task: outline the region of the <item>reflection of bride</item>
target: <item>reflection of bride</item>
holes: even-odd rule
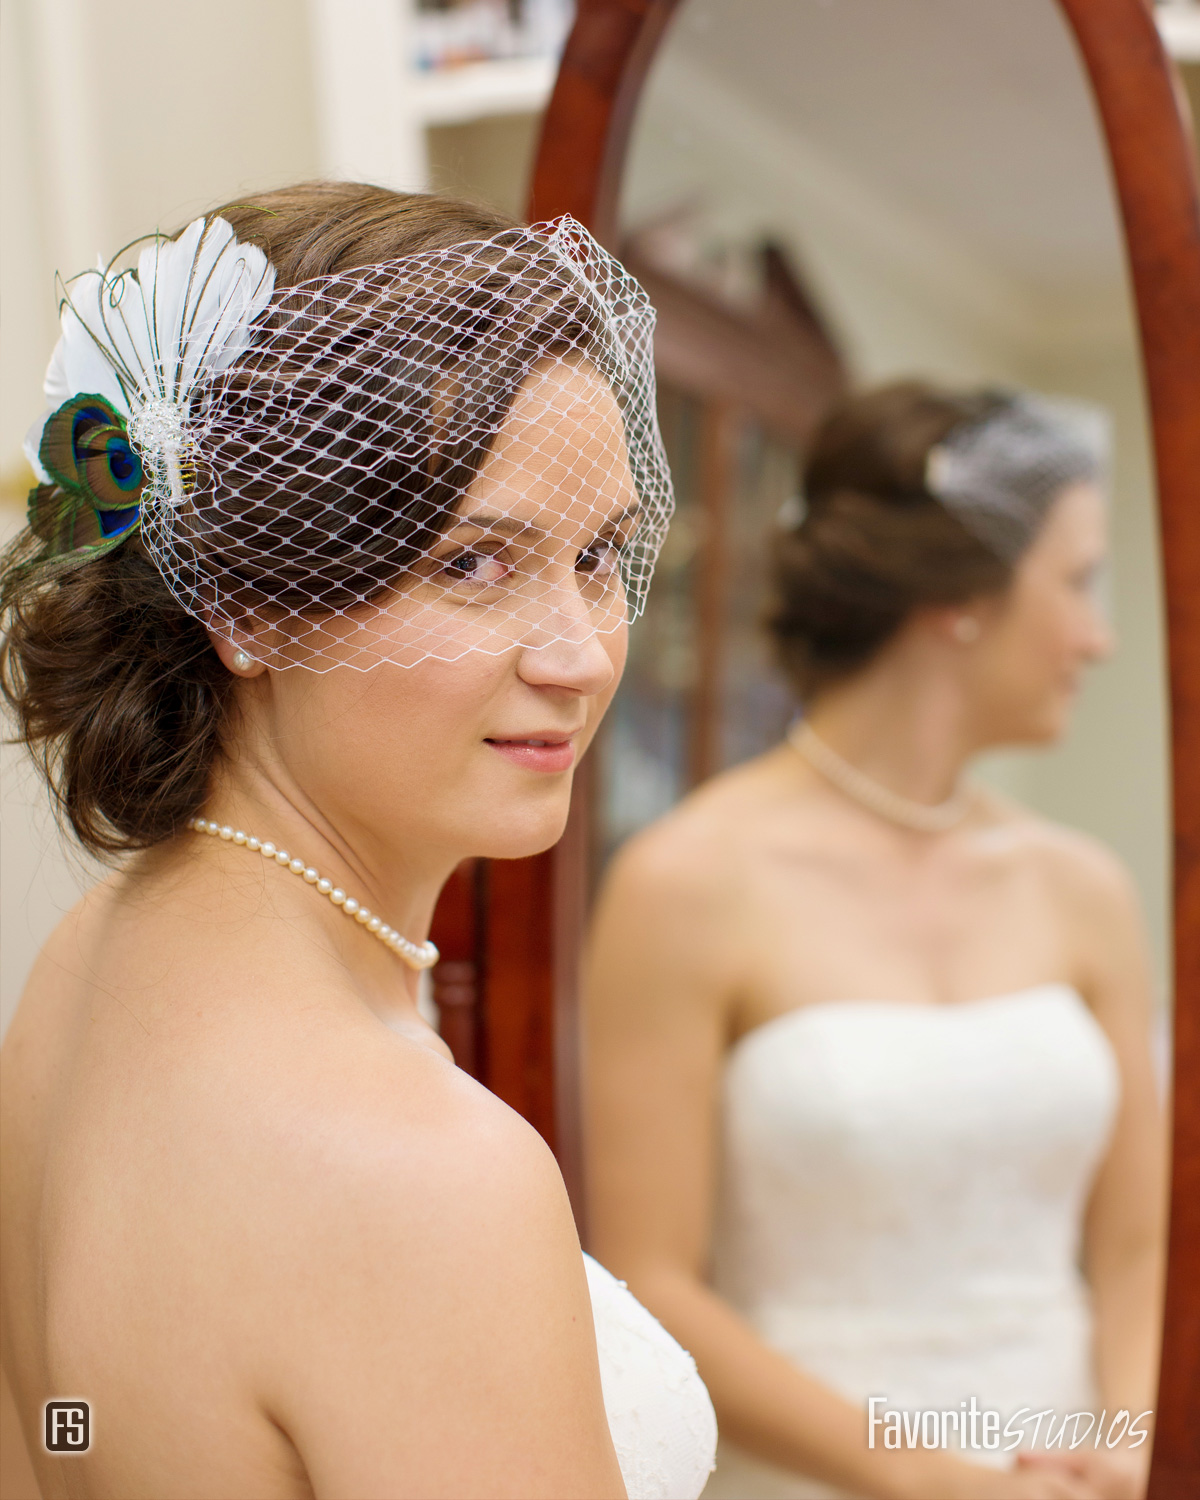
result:
[[[1096,444],[1080,422],[1033,398],[953,397],[907,382],[852,399],[825,423],[807,463],[807,518],[779,542],[775,641],[807,712],[788,743],[713,780],[619,855],[597,914],[588,999],[591,1225],[596,1251],[694,1354],[715,1402],[724,1442],[707,1496],[1075,1496],[1135,1494],[1149,1444],[1106,1457],[1103,1442],[1021,1461],[974,1440],[963,1453],[868,1442],[867,1400],[877,1412],[992,1410],[1029,1442],[1035,1413],[1143,1411],[1152,1405],[1162,1163],[1149,1046],[1149,985],[1135,900],[1124,872],[1106,848],[960,779],[968,758],[991,745],[1052,742],[1063,731],[1082,669],[1111,648],[1091,587],[1105,547]]]

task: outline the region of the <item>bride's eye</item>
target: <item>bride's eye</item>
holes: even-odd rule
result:
[[[607,576],[616,570],[619,557],[619,547],[612,538],[597,540],[581,553],[576,563],[576,571],[592,576]]]
[[[481,586],[491,586],[503,581],[511,570],[509,565],[499,554],[467,549],[444,561],[442,565],[442,576],[451,584],[465,582]]]

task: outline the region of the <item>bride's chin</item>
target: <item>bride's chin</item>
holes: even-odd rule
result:
[[[497,832],[484,846],[472,850],[472,856],[481,858],[511,860],[526,858],[545,852],[559,841],[565,829],[566,820],[565,816],[554,822],[553,826],[544,826],[538,830],[531,829]]]
[[[566,792],[541,806],[514,807],[495,811],[486,826],[479,824],[472,829],[473,838],[469,856],[493,859],[522,859],[544,852],[558,842],[565,830],[570,804],[569,787]]]

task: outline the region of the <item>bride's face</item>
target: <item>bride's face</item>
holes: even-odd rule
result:
[[[522,386],[487,461],[459,508],[457,521],[422,563],[419,572],[371,622],[375,640],[393,643],[372,670],[278,671],[253,680],[249,708],[258,710],[290,778],[344,837],[443,858],[526,856],[554,843],[566,823],[572,775],[617,687],[626,652],[625,600],[617,552],[636,524],[638,502],[630,475],[620,414],[608,386],[586,365],[555,363],[540,367]],[[402,664],[414,638],[438,651],[411,665]]]
[[[1107,524],[1104,497],[1093,484],[1080,483],[1067,487],[1053,503],[1038,536],[1018,564],[1012,584],[1001,597],[982,606],[982,635],[973,650],[973,677],[986,740],[991,743],[1035,743],[1053,741],[1065,733],[1085,668],[1107,657],[1113,648],[1112,634],[1099,606],[1097,580],[1106,558]]]

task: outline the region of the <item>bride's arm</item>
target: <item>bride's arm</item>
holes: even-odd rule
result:
[[[1160,1332],[1168,1147],[1152,1056],[1153,1013],[1148,955],[1136,894],[1126,872],[1106,848],[1058,829],[1048,868],[1053,890],[1066,915],[1079,987],[1112,1044],[1119,1072],[1120,1098],[1111,1139],[1093,1183],[1084,1221],[1083,1257],[1093,1310],[1093,1356],[1106,1436],[1122,1408],[1134,1420],[1155,1407]],[[1118,1500],[1142,1494],[1149,1463],[1153,1425],[1152,1416],[1137,1425],[1147,1436],[1134,1448],[1119,1444],[1115,1452],[1086,1445],[1075,1456],[1103,1494]],[[1030,1461],[1047,1464],[1057,1461],[1046,1455]]]
[[[707,847],[673,820],[636,839],[616,861],[598,909],[588,966],[585,1013],[587,1069],[585,1094],[590,1247],[693,1354],[714,1402],[721,1434],[763,1459],[867,1495],[884,1497],[1071,1496],[1094,1493],[1074,1476],[1062,1474],[1013,1475],[967,1463],[941,1452],[868,1449],[866,1414],[767,1346],[744,1319],[706,1284],[718,1134],[718,1091],[729,1017],[756,940],[745,886],[726,842]]]
[[[1081,989],[1114,1048],[1120,1076],[1120,1103],[1109,1147],[1093,1184],[1085,1220],[1084,1265],[1092,1293],[1095,1328],[1095,1360],[1101,1400],[1110,1413],[1124,1407],[1134,1414],[1153,1407],[1156,1389],[1165,1208],[1166,1140],[1151,1051],[1153,1017],[1148,958],[1136,897],[1126,873],[1108,851],[1080,841],[1063,863],[1060,875],[1079,957]]]

